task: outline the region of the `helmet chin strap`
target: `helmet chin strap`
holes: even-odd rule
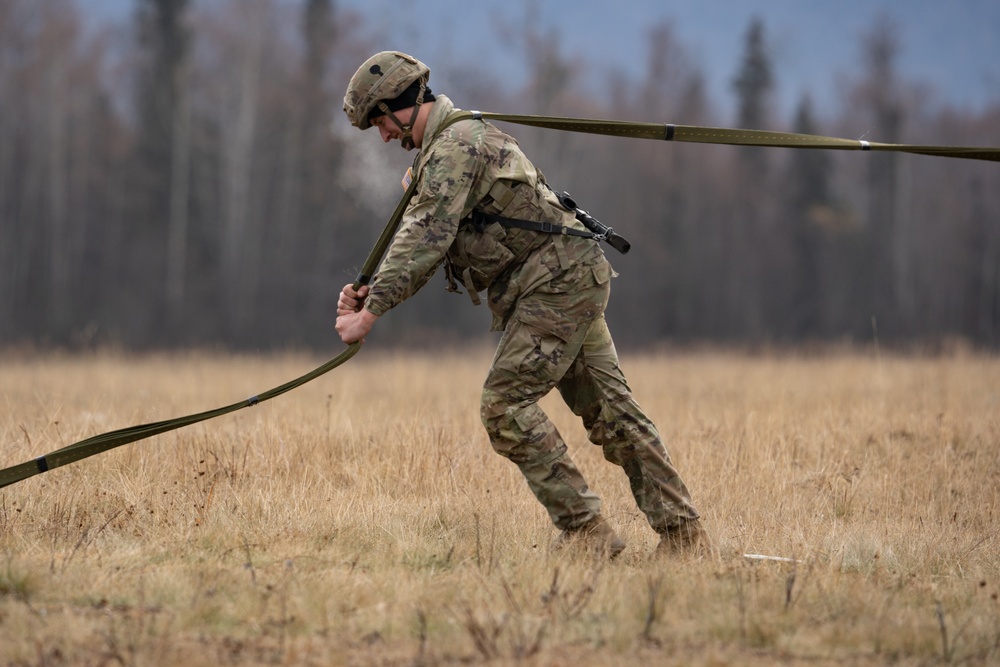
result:
[[[412,128],[416,121],[423,99],[426,86],[422,80],[420,88],[408,123],[404,124],[388,106],[384,101],[379,101],[378,106],[389,119],[398,126],[402,132],[401,143],[404,149],[409,150],[415,148],[415,143],[412,134]]]

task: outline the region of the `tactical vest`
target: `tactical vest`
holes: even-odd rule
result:
[[[477,293],[487,289],[534,250],[553,240],[553,234],[507,226],[489,218],[500,218],[546,222],[568,229],[576,217],[560,206],[554,194],[541,181],[537,189],[529,184],[502,180],[495,181],[488,194],[476,207],[472,215],[462,220],[455,240],[446,255],[445,268],[449,291],[459,292],[458,283],[463,284],[475,305],[481,303]],[[561,242],[561,238],[554,241],[561,246]]]

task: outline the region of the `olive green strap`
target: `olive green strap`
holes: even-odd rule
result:
[[[33,476],[127,444],[230,413],[243,408],[253,406],[292,390],[334,369],[354,356],[360,350],[361,342],[354,342],[334,358],[310,372],[296,379],[252,397],[224,407],[178,418],[124,428],[88,438],[27,462],[0,470],[0,488],[22,481]],[[417,188],[418,178],[412,178],[381,234],[368,256],[353,286],[355,290],[368,283],[380,264],[398,229],[407,206]],[[469,117],[468,113],[454,113],[445,120],[443,127]]]
[[[472,111],[467,113],[472,117],[573,132],[691,143],[771,147],[874,151],[892,151],[935,156],[995,161],[1000,161],[1000,148],[881,143],[814,135],[767,131],[619,121],[524,115],[512,115]]]
[[[124,428],[88,438],[22,464],[0,470],[0,488],[10,485],[51,469],[69,464],[117,447],[216,417],[269,400],[306,383],[335,368],[354,356],[360,348],[360,343],[354,343],[336,357],[312,371],[292,381],[260,394],[228,406],[178,418]]]
[[[334,358],[303,376],[257,395],[224,407],[178,418],[124,428],[88,438],[27,462],[0,470],[0,489],[46,471],[72,463],[120,446],[230,413],[243,408],[253,406],[292,390],[334,369],[355,355],[361,347],[361,342],[354,342]],[[416,188],[416,179],[409,185],[368,257],[354,285],[355,290],[367,283],[381,261],[398,227],[407,204]]]

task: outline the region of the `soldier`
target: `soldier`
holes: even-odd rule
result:
[[[494,450],[518,465],[530,488],[561,532],[556,545],[576,544],[613,558],[626,546],[601,515],[601,503],[567,453],[565,442],[537,402],[555,387],[588,430],[590,441],[602,447],[605,459],[624,468],[638,507],[661,538],[656,552],[671,554],[703,554],[709,549],[709,541],[683,481],[673,465],[655,427],[635,401],[619,366],[616,351],[604,317],[613,271],[599,245],[561,201],[511,137],[483,120],[468,118],[454,122],[455,105],[444,95],[434,95],[428,86],[429,68],[413,57],[399,52],[381,52],[368,59],[355,73],[346,91],[344,109],[351,123],[362,130],[375,125],[385,143],[398,138],[405,150],[419,149],[409,175],[419,183],[371,288],[344,286],[339,299],[336,329],[345,344],[364,339],[378,318],[414,294],[442,264],[451,290],[458,291],[462,284],[475,304],[483,291],[493,316],[492,330],[503,332],[482,392],[481,416]]]

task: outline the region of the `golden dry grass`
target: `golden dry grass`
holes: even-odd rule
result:
[[[50,471],[0,491],[0,664],[252,665],[646,664],[997,664],[1000,660],[1000,359],[968,354],[929,359],[844,352],[819,356],[689,353],[624,357],[623,365],[638,398],[659,426],[721,551],[718,560],[662,561],[650,557],[656,538],[635,508],[622,471],[607,463],[555,396],[544,401],[629,548],[611,565],[548,549],[555,532],[513,466],[493,453],[478,420],[478,389],[491,353],[483,349],[431,356],[409,356],[369,348],[325,377],[268,403]],[[225,405],[298,376],[323,360],[302,356],[6,356],[0,358],[0,467],[11,466],[97,433]],[[745,553],[784,556],[798,563],[747,561]]]

